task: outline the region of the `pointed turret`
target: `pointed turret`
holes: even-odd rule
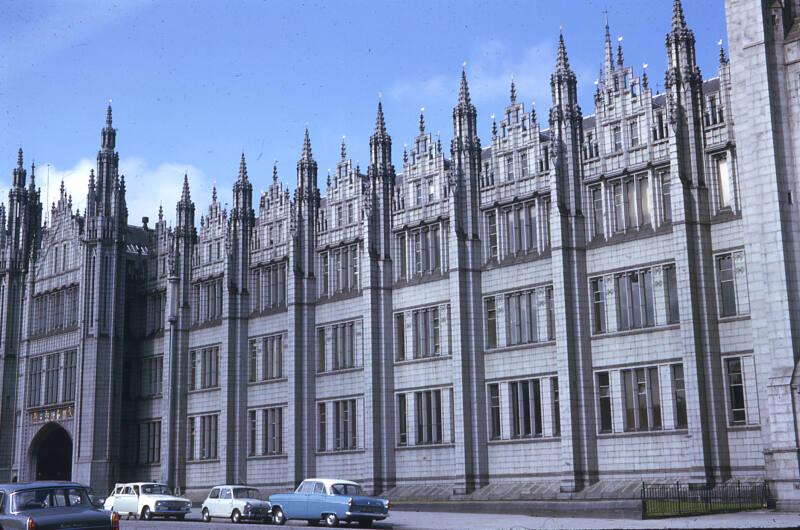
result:
[[[618,39],[617,60],[617,65],[621,68],[625,67],[624,66],[624,62],[622,44],[622,38],[621,35]]]
[[[188,177],[188,173],[185,173],[183,183],[181,198],[181,202],[188,203],[191,199],[190,195],[190,191]]]
[[[672,31],[675,32],[683,31],[687,30],[687,26],[682,6],[681,0],[674,0],[673,6],[672,25]]]
[[[386,128],[384,115],[382,106],[382,102],[380,98],[379,98],[377,111],[376,115],[375,134],[386,134]]]
[[[425,107],[422,107],[420,113],[419,120],[419,124],[418,126],[420,135],[424,135],[425,131],[424,108]]]
[[[604,60],[604,67],[601,78],[607,83],[614,70],[614,65],[613,50],[610,31],[607,14],[606,13],[605,24]]]
[[[298,192],[298,197],[302,200],[310,201],[318,195],[317,176],[317,163],[313,158],[310,137],[308,127],[305,127],[304,138],[302,150],[300,158],[297,163]]]
[[[13,171],[13,186],[16,188],[24,188],[26,184],[26,179],[27,173],[23,166],[23,150],[21,146],[18,151],[17,165]]]
[[[516,100],[517,96],[515,84],[515,83],[512,77],[510,89],[510,102],[512,106],[516,104]]]
[[[248,181],[247,174],[247,170],[245,156],[244,152],[241,153],[240,165],[239,169],[238,180],[243,181]]]
[[[347,154],[346,147],[345,136],[342,137],[340,152],[341,156],[341,161],[345,161],[346,159],[346,152]]]
[[[277,184],[278,180],[278,178],[277,161],[275,161],[273,165],[273,172],[272,174],[273,184]]]
[[[101,148],[104,150],[113,151],[115,148],[115,144],[116,130],[113,128],[112,111],[111,103],[109,102],[106,115],[106,126],[102,129],[101,136]]]
[[[307,126],[305,129],[303,147],[301,155],[301,161],[309,161],[313,160],[312,153],[310,138],[308,128]]]
[[[370,139],[370,165],[387,169],[391,166],[391,137],[387,132],[381,100],[379,98],[377,109],[375,124],[375,129]],[[375,173],[376,177],[384,173]]]
[[[559,37],[559,43],[557,55],[556,73],[562,73],[571,72],[568,59],[563,33],[561,33]]]
[[[465,67],[466,66],[462,65],[461,78],[459,94],[459,99],[458,101],[459,105],[470,105],[471,103],[470,95],[465,71]]]

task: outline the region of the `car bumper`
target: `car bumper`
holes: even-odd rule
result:
[[[191,508],[177,509],[165,508],[160,509],[151,510],[151,514],[155,516],[168,516],[185,515],[190,514]]]
[[[382,520],[388,517],[388,513],[365,512],[359,511],[349,511],[344,513],[348,521],[355,521],[363,519]]]

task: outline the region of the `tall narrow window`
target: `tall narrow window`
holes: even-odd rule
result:
[[[488,238],[488,249],[489,259],[497,259],[498,255],[497,225],[496,214],[494,211],[486,213]]]
[[[528,160],[527,153],[524,152],[520,154],[521,178],[526,178],[528,174]]]
[[[407,258],[406,235],[403,233],[397,235],[398,254],[399,266],[399,279],[403,280],[407,279]]]
[[[59,359],[59,354],[51,354],[46,357],[45,386],[45,404],[50,404],[58,402],[58,391]]]
[[[330,281],[330,273],[329,254],[326,252],[321,255],[321,263],[322,293],[324,296],[328,296],[331,294]]]
[[[746,412],[744,382],[742,367],[741,357],[733,357],[725,360],[726,371],[729,397],[729,420],[731,425],[742,425],[746,424]]]
[[[622,150],[622,134],[621,127],[618,125],[613,128],[612,134],[613,152],[617,152]]]
[[[77,358],[77,350],[73,350],[65,353],[64,365],[65,365],[63,396],[62,400],[66,402],[75,400],[76,382]]]
[[[634,179],[624,181],[625,208],[626,212],[626,227],[629,229],[637,226],[637,219],[636,215],[637,210],[636,206],[636,187]]]
[[[612,414],[612,408],[609,372],[597,372],[597,381],[598,403],[600,415],[600,433],[609,433],[613,431]]]
[[[495,440],[501,438],[501,416],[499,386],[498,384],[490,384],[488,386],[490,417],[490,439]]]
[[[508,156],[505,161],[506,173],[507,180],[513,180],[514,176],[513,163],[513,158],[512,156]]]
[[[252,456],[256,455],[256,445],[257,423],[257,411],[251,409],[248,413],[248,455]]]
[[[680,319],[676,270],[675,265],[663,267],[665,297],[666,295],[667,322],[669,324],[679,323]]]
[[[553,288],[548,286],[545,291],[546,300],[547,318],[547,328],[548,334],[547,336],[548,340],[555,340],[556,337],[555,326],[554,303]]]
[[[399,313],[395,315],[395,335],[396,353],[395,358],[399,361],[405,360],[406,356],[405,335],[405,330],[404,313]]]
[[[675,427],[679,429],[688,427],[684,376],[683,369],[683,364],[672,364],[671,369],[673,392],[674,415],[675,421]]]
[[[317,346],[318,358],[317,371],[321,373],[326,371],[326,345],[325,328],[318,328],[317,333]]]
[[[417,435],[416,440],[416,445],[422,445],[439,444],[443,442],[442,431],[442,403],[441,390],[430,390],[415,393],[416,431]]]
[[[560,413],[560,397],[558,377],[550,377],[551,385],[551,397],[552,409],[553,431],[553,436],[560,436],[561,432]]]
[[[733,316],[737,314],[735,285],[732,254],[726,254],[717,256],[719,304],[719,311],[720,317],[724,317]]]
[[[719,208],[728,208],[732,206],[732,190],[727,159],[725,156],[720,156],[715,159],[716,170],[716,174],[718,182],[719,196]]]
[[[630,143],[632,147],[639,146],[639,128],[638,121],[635,120],[629,123]]]
[[[317,431],[318,443],[317,449],[319,452],[323,452],[327,450],[327,428],[326,405],[325,403],[318,403],[318,427]]]
[[[647,225],[651,222],[650,218],[649,195],[649,181],[647,177],[642,177],[637,180],[638,188],[638,204],[639,226]]]
[[[526,244],[528,252],[537,252],[538,250],[537,218],[536,205],[535,203],[529,203],[526,208]]]
[[[250,350],[248,370],[248,382],[255,382],[257,379],[257,342],[254,340],[250,340]]]
[[[495,297],[490,297],[485,299],[486,318],[487,338],[487,349],[492,349],[497,347],[497,320],[495,302]]]
[[[593,323],[594,333],[605,333],[605,301],[604,282],[602,277],[591,279],[592,295]]]
[[[592,221],[593,237],[603,237],[603,207],[602,192],[601,188],[598,186],[591,189],[592,211]]]
[[[624,204],[623,199],[623,190],[621,181],[617,181],[612,186],[612,190],[614,210],[614,228],[615,232],[623,232],[625,229]]]
[[[398,423],[398,446],[407,446],[408,444],[407,408],[406,395],[407,394],[401,393],[397,395]]]

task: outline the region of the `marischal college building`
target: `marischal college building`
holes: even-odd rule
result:
[[[246,483],[275,492],[311,476],[341,476],[397,498],[518,497],[617,489],[649,479],[712,482],[765,479],[783,507],[800,503],[798,405],[800,338],[800,210],[799,2],[725,1],[731,57],[720,51],[718,71],[705,78],[696,65],[696,42],[677,0],[665,25],[668,63],[663,93],[655,93],[645,73],[629,68],[607,32],[593,115],[583,115],[563,36],[553,63],[551,109],[545,117],[525,108],[512,85],[508,105],[492,126],[490,145],[482,147],[466,74],[461,75],[449,148],[427,132],[423,118],[398,171],[393,165],[392,141],[379,102],[366,172],[348,160],[344,146],[334,174],[320,184],[307,131],[292,191],[273,174],[266,192],[255,198],[243,155],[229,212],[216,200],[196,208],[185,176],[174,227],[162,218],[130,225],[110,106],[83,211],[75,211],[64,187],[45,225],[33,167],[25,169],[20,149],[7,206],[0,207],[1,390],[0,479],[72,478],[106,491],[114,481],[158,479],[197,496],[217,483]]]

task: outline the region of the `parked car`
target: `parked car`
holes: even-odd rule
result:
[[[151,482],[116,484],[114,489],[106,499],[104,505],[106,510],[116,511],[120,514],[134,515],[144,520],[150,520],[154,517],[173,517],[182,521],[191,510],[191,503],[189,499],[173,495],[169,487],[165,485]]]
[[[66,528],[119,529],[119,514],[104,510],[92,504],[87,488],[77,483],[48,481],[42,482],[0,484],[0,527],[4,530],[26,530],[34,528]]]
[[[304,480],[293,493],[270,495],[269,500],[272,506],[272,515],[273,523],[282,525],[289,519],[299,519],[308,521],[312,525],[317,525],[321,519],[328,526],[335,527],[341,522],[356,522],[362,526],[370,526],[374,521],[386,519],[390,505],[389,500],[363,496],[361,488],[357,483],[344,480],[313,478]]]
[[[201,511],[203,521],[209,522],[214,518],[230,518],[232,522],[237,523],[247,520],[267,522],[271,521],[271,504],[264,500],[258,489],[240,485],[213,486],[202,505]]]

